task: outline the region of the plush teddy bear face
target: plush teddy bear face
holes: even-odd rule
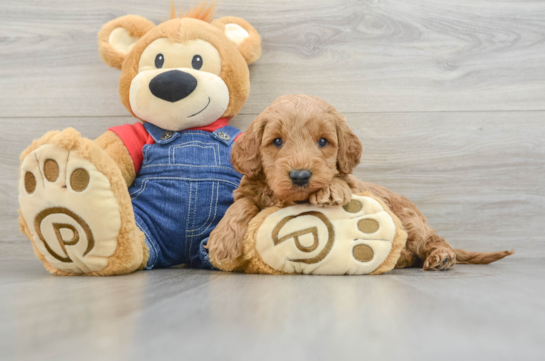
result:
[[[104,61],[112,66],[122,69],[119,89],[122,102],[132,114],[144,122],[148,122],[168,130],[178,131],[209,124],[220,118],[232,118],[240,111],[249,93],[249,75],[248,64],[256,60],[260,54],[260,36],[245,20],[232,17],[220,18],[211,23],[193,18],[172,19],[154,27],[148,20],[137,16],[125,16],[106,24],[99,35],[100,52]]]
[[[199,39],[191,40],[181,43],[165,38],[160,38],[155,40],[145,48],[140,57],[137,75],[132,79],[129,94],[129,101],[133,112],[139,119],[152,119],[155,124],[165,129],[178,130],[182,127],[190,127],[206,125],[224,114],[229,104],[229,88],[221,76],[222,70],[222,57],[216,48],[209,42]],[[248,78],[247,71],[237,75],[243,79]]]

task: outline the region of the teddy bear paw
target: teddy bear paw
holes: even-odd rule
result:
[[[102,271],[108,263],[108,257],[114,253],[117,247],[117,239],[121,225],[119,206],[108,179],[89,161],[79,156],[77,152],[67,150],[52,144],[46,144],[28,154],[22,161],[19,186],[19,201],[22,214],[36,248],[53,267],[62,271],[77,274]]]
[[[351,201],[343,206],[325,208],[307,204],[292,206],[278,210],[267,217],[256,233],[256,249],[263,261],[277,271],[286,273],[321,274],[368,274],[378,269],[390,255],[397,234],[394,220],[378,201],[371,197],[354,195]]]

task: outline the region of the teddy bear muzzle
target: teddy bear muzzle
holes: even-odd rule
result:
[[[212,123],[223,115],[229,104],[229,90],[222,78],[215,74],[190,68],[175,68],[173,69],[152,69],[142,71],[132,79],[130,90],[130,105],[133,112],[139,119],[157,126],[164,130],[175,131],[181,131],[188,128],[204,126]]]

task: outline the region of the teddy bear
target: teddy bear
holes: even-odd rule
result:
[[[19,177],[20,229],[32,242],[35,253],[49,272],[59,275],[112,275],[125,274],[141,269],[168,267],[184,263],[194,268],[212,268],[205,246],[209,235],[233,201],[233,192],[239,184],[241,177],[230,164],[230,149],[241,132],[228,122],[241,110],[250,92],[249,65],[258,59],[261,53],[261,37],[245,19],[227,16],[212,21],[216,7],[202,3],[177,17],[172,5],[170,19],[158,25],[140,16],[130,15],[120,17],[105,24],[98,34],[99,53],[104,63],[121,70],[119,93],[123,105],[139,121],[135,124],[112,127],[95,140],[85,139],[74,128],[49,132],[34,142],[22,153]]]

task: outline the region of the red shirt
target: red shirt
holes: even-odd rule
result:
[[[135,169],[135,173],[138,173],[143,161],[143,147],[147,144],[153,144],[156,142],[146,130],[142,123],[136,123],[134,124],[128,124],[109,128],[109,130],[115,133],[122,140],[128,151],[133,161]],[[228,119],[224,118],[221,118],[206,126],[186,129],[187,130],[201,130],[209,132],[213,132],[223,127],[228,125]],[[241,134],[234,139],[236,141]]]

